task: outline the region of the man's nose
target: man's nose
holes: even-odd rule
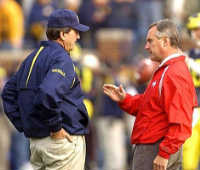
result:
[[[143,49],[148,50],[149,48],[149,46],[147,42],[145,45],[145,48]]]

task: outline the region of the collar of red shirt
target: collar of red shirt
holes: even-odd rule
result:
[[[167,57],[163,60],[159,66],[159,68],[165,65],[169,65],[169,64],[178,60],[185,60],[185,57],[183,53],[176,53],[174,54],[173,54]]]

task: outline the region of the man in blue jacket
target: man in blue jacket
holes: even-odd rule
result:
[[[30,140],[31,160],[34,170],[83,170],[85,161],[85,140],[84,135],[88,133],[88,125],[89,121],[87,111],[83,102],[84,97],[80,86],[80,82],[74,69],[74,66],[70,57],[69,53],[73,48],[76,41],[80,38],[79,31],[84,32],[90,28],[79,23],[78,16],[73,11],[64,9],[58,9],[51,14],[48,20],[47,30],[46,33],[49,40],[41,42],[40,47],[31,53],[22,64],[18,71],[6,84],[3,90],[2,98],[5,112],[18,131],[23,132]]]

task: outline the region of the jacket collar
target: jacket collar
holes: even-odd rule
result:
[[[41,45],[45,47],[46,46],[50,46],[54,48],[52,49],[59,49],[64,50],[69,56],[69,52],[66,51],[60,44],[55,41],[47,40],[49,41],[41,41]]]
[[[159,68],[165,65],[168,65],[177,61],[185,60],[185,57],[183,53],[177,53],[173,54],[167,57],[163,60],[159,66]]]

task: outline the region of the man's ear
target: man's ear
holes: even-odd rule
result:
[[[64,41],[66,37],[66,34],[64,32],[60,32],[60,36],[61,40],[63,40]]]
[[[162,48],[164,48],[165,44],[164,40],[162,40],[161,43]]]
[[[162,47],[166,47],[169,43],[170,45],[170,41],[169,38],[163,38],[162,43]]]

